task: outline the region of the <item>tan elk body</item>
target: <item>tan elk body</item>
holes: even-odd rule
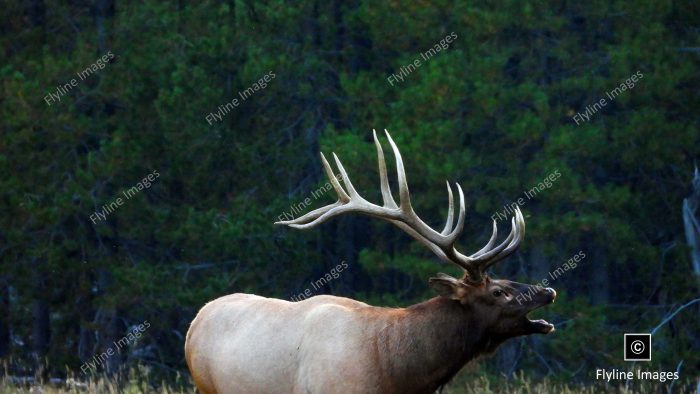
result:
[[[442,260],[463,267],[465,274],[460,280],[441,273],[428,281],[440,296],[406,308],[390,308],[376,307],[351,299],[326,295],[295,302],[244,294],[224,296],[205,305],[190,325],[185,345],[186,359],[196,385],[205,394],[247,393],[431,393],[446,383],[471,359],[494,350],[504,341],[512,337],[553,331],[554,326],[542,320],[529,320],[526,315],[531,311],[554,301],[556,294],[552,289],[538,288],[533,297],[527,301],[516,300],[516,295],[528,292],[532,286],[506,280],[490,279],[485,273],[486,269],[514,252],[524,237],[525,225],[520,209],[516,210],[510,235],[496,246],[497,227],[494,220],[492,237],[482,249],[469,256],[461,254],[454,245],[464,226],[465,208],[463,192],[457,184],[460,206],[455,225],[452,190],[448,182],[449,209],[446,226],[440,233],[426,225],[413,211],[401,156],[394,142],[386,133],[396,158],[400,201],[396,205],[389,187],[382,148],[375,133],[383,206],[369,203],[357,193],[338,158],[334,155],[344,186],[340,185],[325,157],[321,156],[325,170],[338,196],[337,202],[290,221],[277,222],[297,228],[309,228],[340,214],[355,212],[389,221],[428,247]]]

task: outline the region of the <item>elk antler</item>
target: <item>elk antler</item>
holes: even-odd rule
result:
[[[511,221],[511,232],[503,242],[494,247],[497,235],[497,227],[495,219],[491,238],[483,248],[468,257],[455,249],[456,238],[463,232],[465,213],[464,195],[460,185],[456,183],[459,194],[460,206],[457,222],[454,228],[454,207],[452,190],[448,181],[447,186],[449,204],[447,221],[442,231],[438,233],[419,218],[412,208],[406,176],[400,152],[388,132],[384,130],[395,156],[397,171],[400,201],[398,207],[391,193],[387,177],[387,172],[382,148],[374,131],[374,139],[377,150],[383,207],[369,202],[357,193],[338,157],[333,153],[334,159],[341,174],[345,189],[340,185],[322,152],[321,159],[328,177],[338,197],[338,201],[334,203],[310,212],[296,219],[274,223],[301,229],[311,228],[335,216],[350,212],[355,212],[372,216],[389,221],[432,250],[441,260],[458,265],[465,270],[470,281],[479,283],[484,280],[486,269],[514,252],[524,237],[525,227],[524,219],[518,207]]]

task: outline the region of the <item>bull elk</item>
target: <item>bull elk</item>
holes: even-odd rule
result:
[[[222,297],[208,303],[201,309],[188,330],[185,347],[187,363],[197,388],[204,393],[430,393],[444,385],[469,361],[481,354],[492,352],[508,338],[537,333],[546,334],[554,331],[554,326],[543,320],[529,320],[526,314],[555,300],[556,292],[552,289],[538,287],[534,295],[523,302],[516,301],[516,295],[529,291],[532,286],[507,280],[488,278],[485,270],[515,252],[524,237],[525,225],[521,210],[516,209],[508,237],[497,245],[497,226],[494,220],[491,238],[485,246],[472,255],[461,254],[454,245],[463,230],[465,219],[464,193],[458,183],[459,211],[455,225],[452,187],[447,183],[449,203],[447,221],[442,231],[436,231],[419,218],[412,207],[403,162],[398,148],[387,131],[387,137],[395,156],[400,200],[396,204],[389,186],[383,151],[375,133],[383,206],[370,203],[358,194],[337,156],[332,154],[345,186],[339,183],[325,157],[321,154],[322,163],[339,201],[292,220],[275,223],[301,229],[308,229],[344,213],[359,213],[389,221],[432,250],[441,260],[461,267],[465,274],[459,279],[441,273],[429,280],[429,285],[440,295],[424,302],[404,308],[375,307],[352,299],[323,295],[296,302],[239,293]]]

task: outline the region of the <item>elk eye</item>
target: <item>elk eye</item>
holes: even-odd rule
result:
[[[504,291],[499,289],[500,290],[495,290],[493,293],[493,294],[495,297],[499,297],[505,294],[505,292]]]

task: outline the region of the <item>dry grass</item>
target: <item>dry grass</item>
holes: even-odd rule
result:
[[[681,383],[669,381],[663,383],[648,381],[630,381],[628,386],[615,384],[613,385],[607,384],[603,381],[594,381],[589,384],[564,383],[554,381],[549,379],[533,380],[522,374],[512,379],[489,379],[484,376],[469,380],[464,374],[443,390],[443,394],[525,394],[546,393],[579,394],[615,393],[624,394],[650,394],[663,393],[686,394],[695,393],[696,387],[700,391],[700,382],[692,382],[687,380]]]
[[[150,369],[143,366],[130,369],[122,378],[103,375],[95,375],[88,377],[70,377],[66,379],[53,379],[49,382],[37,384],[28,379],[10,378],[6,376],[0,378],[0,394],[30,393],[35,394],[67,394],[71,393],[130,394],[150,393],[159,394],[195,394],[196,390],[187,377],[176,375],[173,382],[166,382],[152,376]]]
[[[95,376],[89,379],[78,379],[74,378],[38,385],[20,379],[3,377],[0,381],[0,394],[29,393],[59,394],[78,393],[135,394],[146,393],[169,394],[189,394],[196,393],[188,377],[177,376],[174,382],[168,383],[154,379],[146,367],[131,369],[125,378],[118,379],[101,376]],[[558,383],[548,379],[534,381],[523,375],[510,379],[489,379],[483,376],[473,380],[459,378],[443,390],[443,394],[488,394],[492,393],[505,394],[535,394],[544,393],[579,394],[616,393],[624,394],[672,392],[682,394],[695,392],[697,382],[676,383],[669,392],[670,383],[634,382],[634,386],[627,388],[623,386],[607,386],[600,382],[590,385]]]

